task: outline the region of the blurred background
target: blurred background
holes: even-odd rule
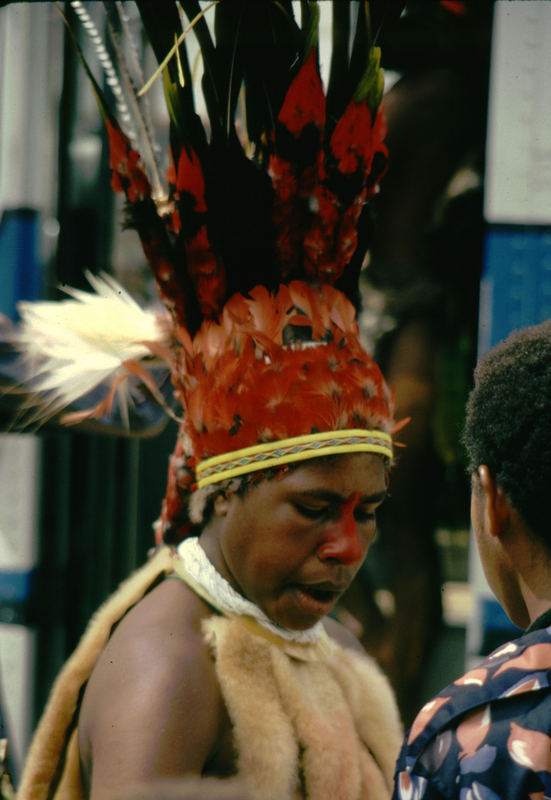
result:
[[[477,355],[517,328],[551,317],[551,52],[551,4],[528,0],[477,2],[407,2],[403,13],[382,30],[380,40],[387,77],[386,106],[390,167],[373,205],[374,231],[370,257],[363,270],[361,328],[396,393],[397,418],[412,416],[392,479],[391,495],[380,512],[378,538],[360,575],[336,612],[390,674],[406,724],[422,703],[476,660],[516,633],[486,586],[469,534],[469,483],[460,442],[463,411]],[[60,284],[86,288],[84,270],[112,272],[142,303],[156,300],[137,235],[121,229],[122,209],[110,186],[106,137],[94,97],[54,3],[0,3],[0,599],[0,720],[8,735],[15,778],[55,675],[78,641],[91,614],[124,577],[146,559],[165,486],[167,461],[176,437],[174,425],[144,403],[136,421],[138,436],[127,437],[114,421],[92,429],[65,430],[52,423],[35,432],[20,432],[15,423],[17,398],[4,392],[18,380],[18,364],[10,342],[19,299],[60,298]],[[163,99],[153,91],[150,106],[161,141],[167,130]],[[140,43],[139,19],[132,2],[122,8]],[[101,4],[84,3],[103,35],[105,24]],[[142,42],[145,75],[153,73],[156,62]],[[63,11],[76,22],[80,3],[66,3]],[[83,34],[81,43],[91,64],[95,63],[89,39]],[[322,36],[331,23],[322,4]]]

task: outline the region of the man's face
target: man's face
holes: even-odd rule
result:
[[[491,493],[485,486],[479,475],[475,473],[472,477],[471,506],[471,522],[484,573],[489,586],[496,598],[502,606],[513,623],[523,628],[527,627],[530,621],[516,570],[499,537],[491,533]]]
[[[375,511],[386,495],[387,477],[383,459],[375,454],[360,453],[325,459],[313,459],[275,479],[261,481],[240,497],[235,494],[217,499],[215,521],[202,533],[201,542],[214,565],[236,590],[255,603],[275,622],[287,628],[299,630],[309,628],[331,611],[340,595],[347,589],[363,561],[376,530]]]

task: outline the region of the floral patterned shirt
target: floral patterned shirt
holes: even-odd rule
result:
[[[512,799],[541,800],[551,797],[551,616],[548,611],[541,619],[547,627],[537,627],[538,620],[521,637],[498,648],[483,662],[450,685],[422,708],[405,738],[396,768],[394,800],[435,800],[439,798],[458,798],[462,800],[507,800]]]

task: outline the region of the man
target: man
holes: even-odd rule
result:
[[[176,547],[164,547],[101,610],[58,680],[31,749],[21,788],[22,797],[114,798],[129,786],[193,774],[216,777],[240,775],[253,798],[387,798],[401,734],[398,715],[389,684],[372,660],[357,652],[357,641],[336,622],[321,623],[350,584],[365,558],[376,529],[375,512],[385,498],[392,455],[390,431],[393,427],[391,397],[378,368],[358,343],[356,322],[347,313],[347,301],[336,290],[290,285],[269,300],[276,305],[284,301],[286,312],[276,316],[285,330],[299,309],[324,318],[321,340],[282,346],[264,342],[257,324],[265,297],[235,297],[226,303],[227,319],[208,325],[209,341],[226,331],[227,342],[201,380],[186,384],[186,410],[179,446],[193,447],[194,458],[177,450],[170,465],[180,491],[166,496],[182,503],[177,519],[188,513],[192,528]],[[231,380],[242,410],[241,430],[267,431],[277,425],[291,435],[203,458],[224,435],[228,412],[220,390],[228,391],[228,370],[239,374]],[[255,348],[236,359],[231,350],[237,340],[242,347],[247,324],[271,352],[268,359]],[[285,390],[279,403],[261,388],[274,379],[281,383],[282,360],[287,362]],[[207,402],[194,414],[196,392],[203,398],[207,379],[209,394],[219,399],[215,406]],[[197,483],[190,495],[184,493],[190,461]],[[250,309],[246,319],[230,313],[235,304]],[[323,419],[337,419],[335,429],[319,432]],[[295,425],[307,425],[317,432],[300,434]],[[283,410],[288,405],[297,410],[285,421]],[[343,388],[326,391],[327,378]],[[311,408],[305,402],[313,392],[318,400]]]
[[[544,798],[551,791],[551,692],[549,684],[551,665],[551,545],[548,504],[551,481],[551,321],[515,333],[484,356],[475,370],[475,385],[468,402],[464,436],[472,479],[471,517],[473,530],[488,583],[513,622],[527,631],[521,637],[499,648],[477,667],[472,669],[423,707],[405,738],[396,773],[395,798]]]
[[[387,800],[401,734],[397,710],[387,680],[342,627],[325,619],[362,564],[375,531],[375,512],[385,497],[396,429],[392,395],[379,369],[361,343],[353,304],[366,243],[368,201],[385,166],[384,125],[379,109],[383,83],[377,48],[367,46],[369,8],[339,3],[335,21],[348,36],[348,16],[358,27],[348,69],[348,47],[341,52],[326,96],[318,66],[318,4],[307,4],[297,24],[291,3],[217,3],[213,42],[191,3],[183,3],[196,26],[208,69],[204,84],[211,125],[202,130],[189,92],[193,84],[177,5],[168,2],[138,5],[162,60],[178,38],[181,46],[164,79],[172,127],[166,196],[154,184],[160,180],[154,164],[145,166],[101,98],[110,141],[113,187],[126,193],[128,217],[137,229],[167,313],[145,313],[113,280],[93,278],[95,296],[72,290],[64,305],[38,304],[22,309],[27,347],[38,360],[38,385],[52,410],[60,411],[75,400],[75,388],[111,380],[112,394],[90,411],[69,415],[73,422],[108,411],[126,371],[138,376],[156,397],[160,395],[140,359],[153,354],[168,363],[180,411],[179,430],[157,533],[158,554],[105,604],[59,677],[33,742],[20,788],[21,797],[106,800],[161,780],[238,777],[254,800]],[[247,90],[248,142],[234,119],[241,80]]]

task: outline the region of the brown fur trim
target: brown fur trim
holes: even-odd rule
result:
[[[362,740],[367,744],[382,772],[388,789],[392,790],[395,764],[403,736],[403,728],[393,692],[387,678],[373,659],[367,655],[363,656],[350,649],[341,649],[340,653],[331,660],[331,667],[334,675],[347,698],[348,706],[353,714],[358,732]]]
[[[253,634],[242,625],[222,617],[212,617],[202,622],[206,640],[215,653],[216,672],[234,729],[234,737],[239,763],[239,772],[249,784],[253,797],[261,797],[265,800],[282,800],[293,796],[298,772],[298,752],[292,724],[282,708],[277,686],[273,678],[270,646],[267,640]]]

